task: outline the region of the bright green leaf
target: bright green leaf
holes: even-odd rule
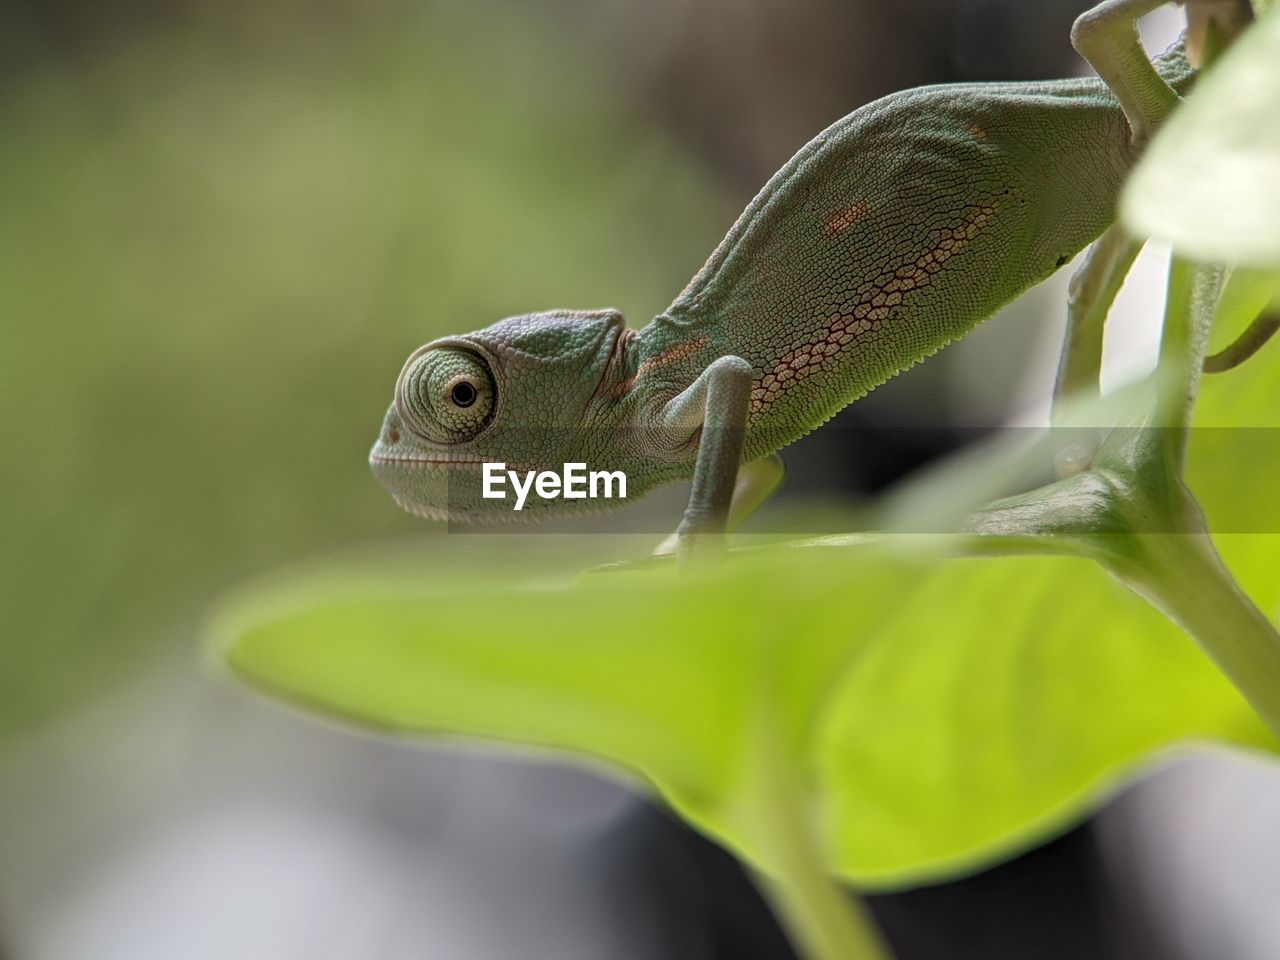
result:
[[[1188,639],[1086,561],[1018,558],[921,564],[903,561],[872,541],[851,546],[766,548],[738,555],[725,575],[691,581],[667,565],[648,571],[588,577],[571,589],[528,590],[502,583],[442,582],[417,590],[336,592],[329,579],[247,599],[233,609],[220,632],[231,639],[230,661],[241,674],[297,701],[386,729],[461,733],[552,746],[609,760],[647,777],[691,820],[741,853],[766,863],[769,838],[754,828],[749,797],[765,730],[780,728],[787,762],[801,770],[821,810],[833,868],[869,884],[898,884],[976,867],[1080,816],[1095,796],[1153,750],[1190,737],[1257,745],[1269,742],[1257,719]]]
[[[954,561],[937,570],[894,619],[884,624],[847,677],[835,704],[820,755],[833,813],[836,860],[846,873],[873,884],[906,884],[976,869],[997,855],[1012,854],[1079,816],[1147,756],[1184,740],[1214,739],[1259,746],[1270,742],[1264,728],[1191,640],[1086,559],[1018,557]]]
[[[829,689],[863,637],[873,636],[881,619],[905,604],[921,580],[916,563],[869,544],[827,553],[820,564],[786,546],[738,556],[728,576],[689,577],[668,562],[642,571],[587,576],[572,588],[525,587],[475,572],[469,577],[432,575],[429,588],[336,588],[332,573],[272,587],[235,605],[219,626],[232,667],[253,681],[299,702],[391,730],[453,732],[553,746],[603,758],[640,773],[658,786],[676,807],[721,839],[758,858],[769,838],[741,833],[752,818],[741,795],[762,757],[780,749],[788,761],[804,763]]]

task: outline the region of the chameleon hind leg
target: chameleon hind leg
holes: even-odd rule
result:
[[[1089,62],[1119,101],[1135,145],[1142,145],[1179,102],[1179,96],[1154,69],[1139,41],[1135,22],[1142,16],[1164,5],[1170,0],[1105,0],[1077,17],[1070,37],[1077,52]],[[1143,243],[1127,234],[1120,225],[1114,224],[1091,245],[1082,264],[1072,278],[1069,292],[1066,340],[1054,392],[1055,410],[1065,395],[1098,395],[1105,320],[1110,308]]]
[[[1100,395],[1100,379],[1105,321],[1123,283],[1143,245],[1142,241],[1130,235],[1119,224],[1113,224],[1089,248],[1080,266],[1069,281],[1066,335],[1053,395],[1054,410],[1058,412],[1065,397],[1096,397]]]
[[[1061,429],[1066,400],[1095,400],[1101,396],[1101,372],[1105,323],[1115,299],[1143,244],[1114,223],[1088,250],[1081,265],[1071,278],[1068,293],[1066,333],[1053,394],[1051,422]],[[1100,437],[1073,430],[1061,443],[1055,456],[1055,472],[1061,479],[1087,470],[1096,452]]]
[[[1129,126],[1131,142],[1136,146],[1144,144],[1179,102],[1179,95],[1160,77],[1140,44],[1135,22],[1142,16],[1164,5],[1169,0],[1105,0],[1076,19],[1071,32],[1072,45],[1093,67],[1118,100]],[[1065,397],[1098,397],[1106,316],[1144,242],[1127,234],[1119,224],[1113,224],[1089,249],[1080,268],[1072,278],[1069,290],[1067,331],[1053,396],[1055,420]],[[1059,473],[1066,475],[1084,469],[1092,455],[1091,444],[1069,444],[1059,455]]]
[[[1138,18],[1164,5],[1168,0],[1105,0],[1079,16],[1072,27],[1071,40],[1076,51],[1088,61],[1119,101],[1130,127],[1132,143],[1143,144],[1179,102],[1178,94],[1160,77],[1141,46],[1136,27]]]

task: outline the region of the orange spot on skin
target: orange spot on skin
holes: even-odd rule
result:
[[[969,126],[969,132],[975,141],[981,143],[985,143],[988,138],[987,131],[982,127],[976,124]]]
[[[830,238],[839,237],[867,214],[868,210],[867,204],[863,201],[859,201],[835,211],[825,221],[822,228],[823,235]]]
[[[673,345],[660,353],[641,362],[634,376],[622,381],[614,391],[615,399],[622,396],[632,388],[636,381],[654,370],[669,366],[705,348],[711,340],[704,333],[686,342]]]
[[[636,378],[640,378],[653,370],[668,366],[697,352],[708,345],[710,338],[706,335],[700,335],[687,342],[675,344],[658,354],[642,362],[637,369]]]

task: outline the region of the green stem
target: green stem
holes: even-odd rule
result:
[[[1165,315],[1160,348],[1159,373],[1161,380],[1155,426],[1161,430],[1166,469],[1173,475],[1181,477],[1186,454],[1188,436],[1202,372],[1210,328],[1222,286],[1224,273],[1218,267],[1196,264],[1175,258],[1170,267]]]
[[[766,742],[759,758],[762,763],[751,794],[751,824],[767,855],[768,870],[757,873],[758,883],[799,954],[807,960],[891,960],[891,954],[859,898],[840,887],[829,872],[811,813],[809,795],[787,762]]]
[[[1280,636],[1271,622],[1240,589],[1218,555],[1207,533],[1135,534],[1133,543],[1138,548],[1131,561],[1109,565],[1111,571],[1189,634],[1214,661],[1274,733],[1280,737]]]
[[[1156,419],[1160,434],[1160,463],[1139,455],[1132,480],[1172,523],[1169,528],[1183,533],[1132,533],[1126,551],[1101,560],[1112,572],[1193,637],[1278,737],[1280,733],[1280,633],[1237,585],[1213,546],[1202,510],[1181,479],[1189,432],[1212,318],[1222,288],[1223,272],[1215,267],[1192,264],[1175,258],[1171,265],[1160,361],[1162,381]]]
[[[776,863],[777,875],[760,874],[760,884],[799,954],[809,960],[889,960],[890,955],[862,904],[835,884],[822,868],[821,861],[802,846],[793,847],[787,864]]]

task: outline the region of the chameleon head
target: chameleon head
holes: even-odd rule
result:
[[[552,513],[580,513],[619,504],[612,502],[529,495],[517,511],[512,484],[490,485],[504,495],[485,497],[485,464],[491,473],[516,471],[523,477],[529,472],[560,471],[566,462],[584,462],[593,470],[626,470],[618,437],[630,405],[625,397],[630,335],[620,312],[608,311],[556,311],[509,318],[474,333],[432,341],[410,355],[397,379],[395,395],[369,458],[373,473],[401,507],[420,516],[464,522],[534,520]]]

